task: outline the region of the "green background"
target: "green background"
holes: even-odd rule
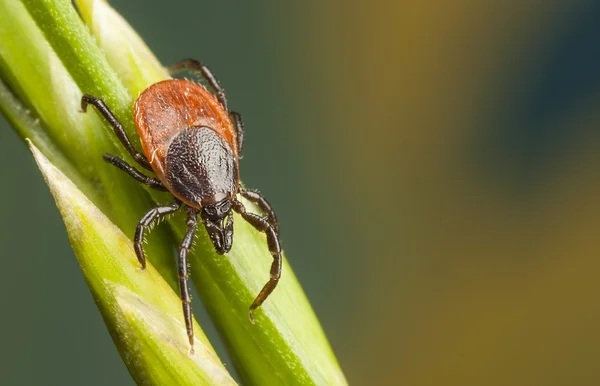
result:
[[[255,2],[250,1],[111,1],[166,65],[191,56],[210,65],[227,91],[230,106],[245,115],[246,139],[241,175],[247,186],[260,189],[277,209],[285,251],[316,311],[351,385],[597,385],[600,381],[600,205],[600,38],[600,4],[587,1],[480,2],[476,0],[355,2],[351,1]],[[108,335],[79,270],[54,203],[24,143],[0,117],[0,208],[0,306],[0,385],[119,385],[132,383]],[[193,307],[213,341],[217,340],[197,299]]]

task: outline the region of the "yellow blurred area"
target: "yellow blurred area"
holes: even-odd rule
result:
[[[511,147],[495,143],[494,138],[507,138],[520,150],[528,127],[519,128],[520,119],[497,121],[496,103],[502,110],[527,109],[518,97],[511,108],[511,95],[521,96],[515,77],[534,80],[554,47],[551,35],[569,23],[576,26],[578,14],[585,11],[584,3],[551,1],[489,2],[460,0],[430,2],[404,1],[328,3],[313,7],[312,54],[327,61],[319,63],[322,103],[328,108],[327,145],[334,150],[342,211],[359,237],[350,248],[355,248],[351,280],[353,311],[348,320],[347,340],[335,346],[350,382],[359,385],[600,385],[600,307],[598,303],[600,262],[600,149],[598,91],[554,120],[541,121],[529,146],[534,154],[545,133],[566,133],[567,140],[549,144],[541,159],[522,157]]]

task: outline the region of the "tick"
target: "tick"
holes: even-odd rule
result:
[[[142,245],[144,234],[155,221],[176,211],[183,207],[187,214],[187,231],[179,247],[178,269],[179,285],[187,334],[193,350],[193,331],[191,305],[188,284],[188,272],[187,255],[192,245],[199,214],[217,254],[229,253],[232,245],[234,232],[232,210],[259,231],[266,234],[267,245],[273,259],[270,271],[270,278],[249,308],[250,321],[254,323],[253,311],[262,304],[276,287],[281,275],[282,261],[278,224],[275,214],[267,200],[257,191],[243,189],[239,183],[239,159],[243,148],[244,128],[241,114],[228,110],[226,96],[218,81],[208,67],[193,59],[186,59],[169,68],[172,73],[185,69],[198,72],[213,90],[214,95],[201,85],[188,80],[174,79],[162,81],[152,85],[142,92],[135,102],[134,111],[134,120],[144,153],[138,152],[133,146],[120,123],[103,100],[86,94],[82,97],[81,108],[84,113],[89,103],[93,105],[113,128],[116,135],[127,151],[141,167],[155,173],[157,178],[147,176],[117,156],[104,154],[104,160],[127,173],[136,180],[154,189],[169,192],[175,197],[171,204],[153,208],[142,217],[137,226],[134,237],[134,249],[143,270],[146,266],[146,260]],[[265,213],[264,217],[247,211],[243,204],[237,199],[237,194],[254,203]]]

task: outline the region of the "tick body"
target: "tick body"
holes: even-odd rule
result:
[[[277,285],[281,274],[282,260],[277,219],[270,205],[258,192],[244,189],[239,184],[239,159],[242,151],[244,130],[240,114],[228,110],[226,96],[213,74],[207,67],[189,58],[171,67],[171,71],[186,69],[198,72],[208,83],[214,91],[214,95],[201,85],[187,80],[173,79],[156,83],[141,93],[135,103],[134,120],[143,150],[140,154],[132,145],[120,123],[102,100],[89,95],[82,96],[81,106],[85,113],[88,104],[94,105],[111,125],[120,141],[140,166],[155,173],[157,178],[147,176],[120,158],[109,154],[103,155],[106,161],[124,171],[140,182],[158,190],[169,191],[174,197],[174,201],[168,205],[155,207],[145,214],[137,225],[134,240],[135,252],[143,269],[147,265],[142,245],[145,231],[161,218],[178,210],[183,207],[187,214],[187,231],[179,247],[178,272],[181,297],[185,322],[190,344],[193,350],[193,326],[189,291],[187,255],[192,245],[199,215],[217,253],[221,255],[230,251],[233,240],[233,210],[258,230],[266,234],[268,248],[273,258],[269,280],[249,308],[250,321],[254,322],[252,311],[261,305]],[[247,212],[243,204],[237,199],[238,194],[255,203],[264,212],[264,216]]]
[[[207,205],[212,205],[224,199],[233,200],[238,189],[238,153],[237,134],[228,114],[214,96],[200,85],[186,80],[175,79],[160,82],[151,86],[140,95],[135,104],[134,113],[136,127],[141,140],[142,147],[154,172],[166,188],[178,199],[192,208],[199,209]]]

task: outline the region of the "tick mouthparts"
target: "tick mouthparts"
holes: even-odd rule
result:
[[[233,234],[233,219],[231,215],[226,217],[210,223],[214,224],[209,228],[213,228],[209,232],[211,240],[214,246],[217,253],[221,255],[225,253],[229,252],[232,246]]]

